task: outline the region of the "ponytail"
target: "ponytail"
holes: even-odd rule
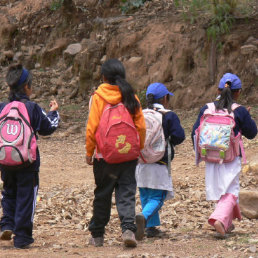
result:
[[[109,59],[103,64],[101,68],[101,72],[110,84],[118,86],[122,96],[122,101],[125,106],[128,110],[130,114],[134,115],[139,108],[140,108],[140,104],[136,98],[135,97],[134,91],[132,87],[126,80],[125,70],[123,65],[119,60],[115,59]]]
[[[170,98],[170,95],[168,94],[158,99],[155,99],[155,98],[154,94],[150,93],[146,96],[147,103],[147,107],[150,109],[153,109],[154,108],[153,104],[155,103],[162,104],[164,100],[165,97],[167,97],[168,102]]]
[[[129,113],[134,115],[136,112],[138,108],[139,110],[140,105],[135,96],[132,86],[123,78],[118,75],[116,77],[115,83],[116,81],[116,85],[118,85],[122,95],[122,101],[126,108],[128,109]]]
[[[231,90],[231,82],[226,82],[225,86],[221,92],[220,98],[218,102],[216,104],[216,109],[219,110],[227,109],[229,114],[230,113],[232,112],[232,107],[233,101],[232,92],[235,90]]]
[[[154,99],[154,95],[152,94],[148,94],[146,98],[147,102],[147,106],[149,109],[153,109],[153,104],[155,103]]]

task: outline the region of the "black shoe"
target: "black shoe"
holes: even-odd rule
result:
[[[141,213],[140,213],[136,215],[136,224],[137,230],[135,234],[136,240],[142,240],[144,236],[145,223],[146,223],[144,215]]]
[[[15,249],[29,249],[29,248],[31,244],[27,244],[27,245],[18,246],[14,246]]]
[[[145,230],[147,238],[158,237],[162,236],[163,234],[163,232],[155,227],[147,227],[149,228],[145,228],[147,229]]]

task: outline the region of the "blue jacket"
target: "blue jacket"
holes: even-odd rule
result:
[[[236,136],[239,131],[241,131],[242,135],[249,139],[253,139],[257,134],[257,126],[255,122],[251,117],[249,113],[245,107],[244,106],[240,106],[234,110],[234,114],[236,126],[235,125],[234,132]],[[209,106],[205,105],[201,109],[197,119],[193,127],[191,136],[193,141],[193,137],[195,134],[195,130],[199,127],[200,123],[200,119],[204,112],[208,107]]]
[[[37,133],[41,135],[49,135],[53,133],[56,129],[58,127],[59,121],[59,113],[56,111],[50,111],[47,115],[44,111],[39,105],[34,102],[30,101],[28,97],[25,95],[19,96],[26,101],[25,104],[26,107],[30,118],[31,125],[37,138]],[[40,158],[39,151],[37,148],[37,154],[36,161],[33,163],[27,168],[25,169],[32,171],[38,172],[39,171],[40,163]],[[5,106],[8,102],[4,102],[6,103],[0,103],[0,112],[2,111]],[[1,171],[2,170],[4,169],[0,167]]]
[[[181,125],[178,117],[174,112],[170,111],[163,115],[163,118],[162,123],[165,139],[168,140],[170,136],[171,152],[171,160],[173,160],[174,156],[174,146],[181,144],[185,139],[185,134],[184,130]],[[162,159],[158,162],[156,163],[163,164],[167,164],[168,162],[168,149],[167,147],[164,155]],[[157,109],[160,108],[164,108],[162,105],[158,104],[154,104],[154,105]]]

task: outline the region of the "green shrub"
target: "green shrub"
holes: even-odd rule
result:
[[[144,5],[144,3],[148,0],[121,0],[122,3],[121,8],[121,9],[123,13],[127,13],[135,9],[137,9]]]
[[[253,0],[175,0],[175,4],[177,8],[182,8],[184,17],[194,23],[199,19],[203,19],[208,20],[207,30],[207,34],[209,39],[217,39],[219,36],[230,32],[230,30],[235,21],[235,12],[243,13],[248,11],[249,5]]]
[[[143,109],[146,108],[147,108],[146,93],[146,89],[144,90],[139,90],[137,91],[137,95],[140,101],[141,105]]]
[[[51,11],[55,11],[61,8],[63,4],[64,0],[53,0],[51,4],[50,9]]]

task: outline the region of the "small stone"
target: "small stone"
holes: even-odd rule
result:
[[[250,252],[252,253],[256,253],[256,246],[250,246],[249,249]]]
[[[245,174],[247,174],[250,170],[250,165],[246,165],[242,168],[242,172]]]

